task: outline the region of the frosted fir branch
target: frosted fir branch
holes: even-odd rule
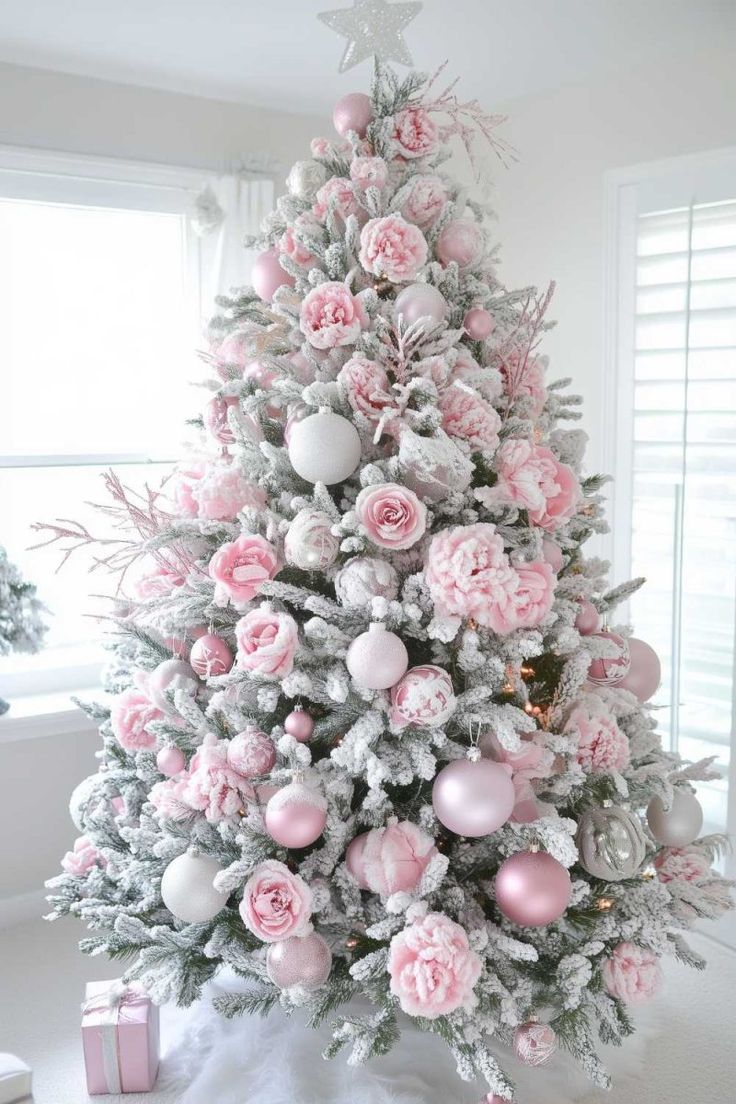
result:
[[[623,602],[626,601],[644,585],[647,580],[643,577],[639,577],[630,581],[623,583],[606,593],[599,599],[598,604],[600,611],[604,613],[610,611]]]

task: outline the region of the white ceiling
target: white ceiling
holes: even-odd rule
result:
[[[0,61],[301,112],[324,111],[346,90],[367,87],[370,69],[367,62],[343,76],[336,72],[345,42],[314,18],[319,10],[350,6],[353,0],[0,0]],[[489,107],[503,100],[585,80],[602,71],[624,70],[632,63],[670,51],[694,49],[713,41],[736,40],[736,0],[424,0],[424,9],[407,30],[406,39],[418,68],[431,70],[449,58],[448,74],[461,76],[462,95],[477,96]]]

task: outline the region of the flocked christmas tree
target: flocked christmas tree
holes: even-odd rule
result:
[[[14,652],[35,653],[41,646],[46,629],[43,619],[44,606],[36,596],[36,586],[25,580],[16,565],[10,562],[4,548],[0,547],[0,657]],[[0,714],[5,713],[10,706],[0,697]]]
[[[53,882],[53,916],[76,913],[93,929],[83,950],[129,956],[125,976],[142,979],[156,1000],[190,1003],[223,963],[253,982],[250,991],[217,1000],[224,1015],[298,1007],[335,1025],[329,1057],[347,1046],[355,1062],[386,1052],[409,1021],[446,1039],[463,1078],[485,1077],[490,1092],[511,1097],[513,1075],[494,1058],[495,1041],[511,1042],[520,1061],[541,1064],[559,1042],[575,1054],[595,1083],[606,1084],[595,1041],[619,1041],[632,1030],[628,1006],[654,994],[663,954],[700,966],[679,932],[728,908],[729,886],[710,866],[721,840],[699,837],[703,817],[690,783],[711,776],[709,762],[688,766],[662,748],[648,700],[657,688],[660,667],[652,649],[612,624],[615,609],[642,581],[609,588],[605,564],[582,553],[590,536],[604,531],[600,476],[583,474],[584,433],[568,425],[580,415],[564,380],[551,381],[540,347],[550,295],[503,288],[483,207],[441,169],[452,136],[497,144],[494,119],[414,73],[402,82],[377,63],[372,95],[346,95],[334,110],[338,139],[315,139],[265,224],[250,287],[223,301],[209,333],[213,376],[199,427],[201,444],[159,492],[135,497],[110,475],[114,514],[131,529],[106,559],[115,568],[144,565],[125,575],[108,678],[111,707],[90,707],[104,738],[99,771],[76,790],[71,810],[82,835]],[[359,993],[376,1006],[368,1016],[350,1014],[347,1003]]]

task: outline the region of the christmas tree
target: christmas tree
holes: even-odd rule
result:
[[[0,657],[15,652],[32,653],[38,651],[41,646],[46,629],[43,619],[43,606],[36,596],[36,586],[24,580],[17,567],[9,561],[5,549],[0,546]],[[0,697],[0,714],[7,712],[9,705]]]
[[[680,931],[729,907],[729,886],[710,866],[722,840],[700,836],[703,816],[691,783],[713,776],[710,761],[687,766],[662,747],[649,701],[660,679],[656,654],[612,618],[642,581],[609,587],[605,562],[584,556],[585,541],[605,530],[600,475],[583,475],[584,432],[572,427],[580,404],[550,372],[540,349],[551,293],[503,287],[484,206],[443,171],[450,139],[459,136],[473,155],[484,140],[503,155],[495,118],[415,73],[402,80],[377,63],[372,95],[349,94],[335,106],[336,139],[314,139],[310,158],[296,163],[259,242],[252,283],[223,301],[209,332],[210,389],[199,424],[199,446],[160,489],[136,496],[109,475],[113,514],[131,531],[106,559],[123,573],[108,682],[112,704],[87,707],[103,734],[100,770],[75,791],[71,812],[82,834],[52,883],[52,918],[73,912],[93,929],[81,948],[127,958],[126,977],[142,979],[156,1001],[192,1002],[222,965],[251,981],[249,989],[217,1000],[224,1016],[301,1007],[315,1025],[329,1016],[335,1027],[327,1057],[347,1047],[354,1062],[385,1053],[409,1024],[444,1038],[464,1079],[485,1078],[490,1092],[509,1099],[513,1077],[494,1057],[497,1042],[512,1043],[518,1060],[541,1065],[559,1042],[574,1054],[597,1085],[609,1082],[596,1054],[596,1040],[619,1042],[633,1030],[629,1007],[656,992],[663,954],[701,967]],[[354,1015],[348,1003],[359,994],[375,1006],[369,1015]],[[52,537],[90,535],[52,526]]]

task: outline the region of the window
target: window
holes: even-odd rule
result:
[[[736,830],[736,714],[734,704],[736,657],[736,152],[725,152],[615,174],[610,181],[612,254],[609,337],[614,351],[609,373],[607,402],[617,415],[606,419],[616,432],[609,442],[608,461],[617,478],[614,500],[612,551],[616,578],[645,575],[648,583],[631,601],[630,617],[636,633],[655,647],[663,663],[663,681],[655,700],[665,741],[689,760],[715,754],[721,778],[698,788],[708,831]]]
[[[201,186],[203,174],[0,149],[0,362],[3,380],[0,431],[0,539],[51,611],[46,649],[36,657],[13,656],[0,660],[0,690],[6,697],[86,686],[95,683],[100,661],[101,623],[89,615],[108,612],[105,605],[88,597],[90,592],[110,593],[111,577],[102,572],[89,576],[89,557],[83,552],[55,575],[60,550],[27,551],[40,537],[29,529],[34,521],[73,517],[99,532],[102,520],[84,503],[104,501],[101,474],[112,465],[126,483],[158,485],[170,459],[179,455],[183,424],[196,404],[186,383],[201,374],[195,352],[202,339],[198,328],[199,244],[190,232],[187,214],[193,189]]]

